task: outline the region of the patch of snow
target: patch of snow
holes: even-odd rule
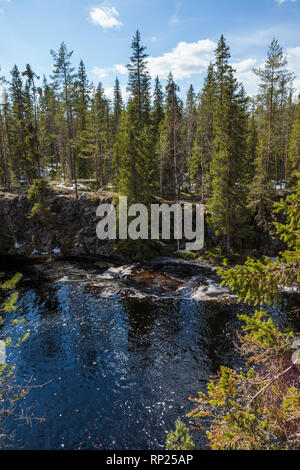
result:
[[[100,295],[101,297],[106,298],[118,297],[118,294],[115,292],[111,292],[113,291],[106,289],[108,290],[103,290]]]
[[[300,291],[299,290],[297,286],[295,285],[293,286],[280,286],[281,292],[292,293],[292,292],[296,293]]]
[[[128,276],[133,273],[132,272],[133,267],[131,266],[123,266],[119,267],[112,267],[105,271],[101,276],[102,279],[112,279],[116,277],[124,277]]]
[[[192,299],[197,301],[206,300],[212,300],[217,297],[223,296],[230,293],[230,289],[223,287],[217,284],[211,283],[210,284],[209,286],[201,286],[193,293],[191,297]]]
[[[61,249],[57,247],[53,249],[53,253],[56,254],[61,254]]]
[[[66,276],[63,277],[56,282],[59,283],[68,282],[69,280],[70,279]]]
[[[74,184],[71,186],[67,186],[63,183],[60,183],[57,187],[70,190],[74,190],[75,188],[75,184]],[[87,188],[84,184],[80,183],[77,183],[77,187],[81,189],[87,189]]]
[[[22,247],[24,245],[22,245],[17,242],[15,242],[15,249],[18,249]]]

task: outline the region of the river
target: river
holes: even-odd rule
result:
[[[19,405],[37,417],[43,417],[46,421],[16,426],[16,421],[9,422],[9,430],[15,430],[14,449],[137,449],[164,450],[167,431],[173,428],[177,418],[187,422],[185,416],[193,407],[187,398],[205,390],[205,385],[211,374],[215,374],[222,364],[232,367],[241,367],[242,363],[234,347],[236,332],[240,325],[236,315],[252,309],[242,304],[237,304],[236,298],[225,289],[219,287],[215,272],[206,265],[163,259],[146,266],[119,266],[106,262],[90,263],[63,261],[56,263],[11,267],[12,272],[18,268],[25,276],[19,289],[18,316],[26,318],[26,323],[16,326],[10,321],[12,316],[6,315],[0,333],[1,339],[10,335],[14,341],[27,331],[30,338],[18,348],[8,347],[7,352],[8,362],[15,366],[18,384],[26,384],[30,379],[33,387]],[[204,431],[194,431],[193,437],[198,449],[205,449],[207,445]],[[292,324],[285,316],[273,309],[272,314],[279,324]]]

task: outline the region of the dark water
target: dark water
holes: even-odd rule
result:
[[[177,418],[185,419],[185,414],[192,409],[188,397],[205,388],[205,384],[210,375],[216,372],[221,364],[237,367],[241,365],[233,347],[235,332],[239,325],[236,314],[244,309],[241,305],[220,303],[215,301],[203,302],[177,298],[134,297],[114,295],[110,297],[88,293],[80,283],[62,282],[56,288],[57,304],[55,310],[47,308],[37,288],[21,288],[18,315],[26,317],[26,324],[16,327],[6,320],[0,335],[16,338],[26,331],[30,333],[29,340],[18,349],[8,348],[8,361],[15,365],[19,383],[24,383],[33,376],[32,385],[47,384],[40,388],[33,388],[30,393],[22,402],[22,407],[27,408],[36,416],[46,418],[44,423],[33,422],[32,426],[18,426],[14,448],[35,449],[164,449],[166,433],[172,429]],[[206,443],[204,433],[196,432],[194,438],[198,448],[205,448]],[[15,427],[15,423],[10,423],[11,429]]]

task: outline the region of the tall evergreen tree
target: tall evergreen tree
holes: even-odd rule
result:
[[[25,103],[24,110],[24,116],[26,124],[26,143],[27,151],[33,160],[36,161],[37,171],[37,177],[40,178],[41,176],[41,164],[40,159],[39,140],[38,117],[38,89],[35,82],[35,79],[39,80],[40,76],[39,78],[28,63],[25,70],[22,75],[26,77],[26,80],[24,94],[24,99]]]
[[[11,72],[10,92],[11,102],[11,118],[12,122],[11,131],[11,141],[12,163],[15,175],[19,181],[25,180],[31,185],[34,175],[32,173],[31,162],[26,150],[26,135],[25,112],[25,96],[22,78],[18,68],[15,64]]]
[[[190,175],[189,173],[192,153],[195,140],[196,133],[197,127],[197,106],[196,97],[193,86],[191,85],[188,91],[187,98],[184,110],[183,121],[183,139],[184,161],[184,182],[190,187]]]
[[[81,60],[79,66],[75,83],[74,92],[74,98],[76,118],[76,143],[74,147],[77,157],[77,172],[79,177],[87,179],[90,172],[89,163],[86,157],[85,140],[87,129],[88,115],[89,111],[90,95],[91,89],[83,60]]]
[[[114,136],[118,132],[121,116],[123,108],[123,102],[119,79],[116,77],[114,89],[113,108],[113,124]]]
[[[198,113],[197,126],[194,144],[189,164],[189,171],[191,182],[195,184],[197,189],[201,190],[202,201],[206,200],[211,191],[210,165],[212,160],[213,150],[214,130],[213,119],[216,102],[216,96],[214,68],[212,64],[210,64],[204,83],[204,87],[200,96],[200,101]]]
[[[267,59],[263,68],[254,69],[255,74],[260,78],[260,88],[259,101],[262,105],[263,119],[263,126],[261,138],[260,161],[260,171],[265,182],[267,182],[272,178],[276,178],[276,161],[278,149],[276,147],[276,120],[280,119],[280,113],[278,113],[280,95],[284,93],[286,85],[292,80],[293,76],[285,68],[288,60],[284,57],[282,49],[277,40],[273,39],[268,49]]]
[[[52,78],[56,89],[61,95],[67,119],[68,139],[68,146],[69,164],[71,175],[74,181],[76,199],[78,199],[77,175],[76,168],[76,155],[73,148],[74,130],[74,97],[73,93],[74,89],[74,81],[76,77],[74,73],[74,69],[71,64],[71,58],[73,54],[73,51],[68,51],[66,44],[63,41],[58,52],[51,50],[51,54],[54,61]]]
[[[214,130],[213,157],[211,165],[212,185],[212,193],[209,202],[210,220],[217,234],[226,238],[226,247],[228,252],[233,245],[245,237],[243,232],[246,227],[246,207],[245,166],[247,127],[247,100],[243,87],[239,85],[234,77],[232,68],[227,61],[231,55],[222,35],[216,51],[216,87],[217,93],[214,117]]]
[[[67,136],[64,117],[60,113],[61,106],[53,88],[47,81],[46,76],[43,79],[43,84],[40,90],[39,105],[39,131],[40,149],[42,157],[45,163],[44,165],[45,169],[44,173],[46,177],[55,178],[61,171],[63,178],[65,175],[65,159],[64,159]]]
[[[11,185],[11,178],[9,166],[9,147],[8,138],[5,126],[5,117],[3,111],[5,105],[6,97],[6,90],[4,89],[0,95],[0,148],[2,160],[2,171],[1,178],[5,187],[9,189]],[[4,77],[0,77],[0,85],[5,83]]]
[[[137,124],[141,127],[149,122],[150,112],[150,76],[147,67],[147,58],[148,56],[145,51],[147,49],[141,43],[141,39],[140,32],[137,30],[132,42],[132,51],[131,62],[127,65],[129,76],[128,90],[130,94],[130,100],[132,103],[132,108],[137,115]]]
[[[260,92],[257,98],[258,126],[259,131],[258,138],[258,144],[255,168],[255,175],[250,193],[249,201],[256,214],[256,220],[259,225],[264,228],[268,228],[270,221],[270,217],[272,206],[270,202],[274,196],[274,182],[278,184],[279,174],[278,168],[284,165],[279,163],[282,158],[282,140],[281,121],[283,117],[281,110],[285,108],[284,102],[280,105],[280,101],[286,92],[287,85],[292,81],[293,77],[286,69],[287,61],[277,40],[273,39],[268,49],[267,59],[263,68],[254,69],[255,74],[260,78]]]
[[[158,140],[159,127],[164,117],[164,95],[161,84],[159,80],[159,77],[156,77],[155,82],[153,94],[153,98],[152,117],[153,130],[156,141]]]
[[[132,46],[133,51],[130,64],[128,65],[129,77],[128,89],[129,93],[129,99],[127,108],[127,112],[122,114],[119,131],[114,149],[115,155],[115,166],[118,165],[118,186],[121,193],[128,196],[131,200],[139,202],[148,202],[153,194],[154,175],[157,168],[155,153],[155,144],[150,119],[150,78],[147,66],[145,48],[141,43],[140,33],[137,31],[133,39]]]
[[[179,196],[180,186],[180,174],[182,173],[183,165],[182,132],[182,103],[178,96],[179,88],[175,83],[173,79],[173,75],[169,73],[168,82],[166,86],[165,116],[161,126],[159,146],[160,160],[160,193],[162,197],[173,200]]]

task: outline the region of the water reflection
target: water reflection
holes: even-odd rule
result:
[[[8,360],[17,367],[19,384],[34,376],[33,384],[49,383],[44,387],[33,390],[22,403],[38,416],[46,416],[45,424],[34,423],[32,428],[21,427],[16,430],[16,447],[28,449],[86,448],[123,449],[164,449],[165,437],[177,418],[183,418],[191,408],[187,398],[205,387],[206,379],[217,370],[221,364],[235,366],[241,365],[232,345],[238,325],[236,315],[243,307],[232,304],[224,305],[217,302],[196,302],[192,300],[123,296],[108,298],[87,292],[82,284],[73,282],[56,285],[56,310],[49,306],[37,288],[28,288],[21,292],[19,314],[26,316],[27,323],[16,328],[9,322],[4,325],[1,334],[15,338],[19,337],[22,328],[30,331],[30,339],[18,349],[9,348]],[[196,433],[195,438],[198,448],[204,448],[206,443],[204,434]]]

